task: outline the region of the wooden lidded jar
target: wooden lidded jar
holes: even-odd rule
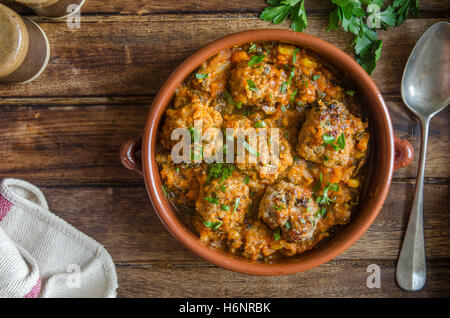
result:
[[[23,18],[13,10],[0,3],[0,83],[25,83],[30,82],[40,76],[45,69],[48,63],[50,55],[50,47],[47,37],[42,29],[35,23],[27,18]]]
[[[30,8],[37,14],[41,16],[53,19],[64,19],[78,12],[84,4],[86,0],[14,0],[17,2]]]

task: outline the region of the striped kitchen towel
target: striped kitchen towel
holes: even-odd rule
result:
[[[15,179],[4,179],[0,184],[0,298],[15,297],[23,298],[44,297],[116,297],[117,278],[114,264],[108,252],[98,243],[49,211],[45,197],[39,189],[27,182]]]

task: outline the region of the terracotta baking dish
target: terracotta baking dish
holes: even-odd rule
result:
[[[233,34],[217,40],[201,49],[181,64],[169,77],[156,97],[149,112],[142,137],[129,141],[121,147],[120,158],[124,166],[143,175],[148,193],[154,208],[159,217],[171,234],[190,250],[206,260],[227,269],[247,274],[264,275],[283,275],[303,271],[325,263],[345,251],[363,234],[372,223],[381,209],[389,190],[394,169],[408,165],[412,161],[413,153],[411,145],[406,141],[394,137],[392,125],[388,110],[379,90],[368,74],[350,56],[331,44],[312,36],[287,30],[255,30]],[[371,172],[358,210],[354,214],[350,223],[329,240],[309,251],[295,257],[285,259],[269,264],[250,261],[204,245],[192,231],[181,220],[163,193],[158,166],[155,160],[155,146],[157,142],[159,125],[165,110],[171,101],[176,89],[190,73],[197,69],[201,63],[224,49],[250,41],[276,41],[294,44],[311,50],[352,78],[359,91],[370,120],[373,138],[372,145],[372,156],[369,162]],[[135,154],[141,149],[141,161]]]

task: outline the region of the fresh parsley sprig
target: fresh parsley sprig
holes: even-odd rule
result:
[[[292,30],[296,31],[301,32],[306,28],[308,24],[306,12],[304,4],[305,0],[267,0],[267,2],[270,6],[268,7],[261,13],[260,18],[265,21],[271,21],[275,24],[279,24],[285,21],[288,16],[291,21],[291,26]]]
[[[382,46],[382,42],[378,37],[376,28],[377,26],[374,22],[379,21],[379,27],[386,30],[390,27],[402,24],[409,15],[418,16],[419,0],[396,0],[384,10],[376,10],[384,7],[384,0],[329,0],[336,7],[329,13],[329,23],[326,31],[335,30],[341,28],[345,31],[352,33],[355,37],[351,44],[354,48],[358,62],[370,75],[375,68],[377,63],[381,56]],[[269,6],[263,10],[260,16],[261,20],[271,21],[275,24],[282,23],[289,17],[292,22],[290,27],[295,31],[303,31],[308,25],[305,7],[305,0],[267,0]]]

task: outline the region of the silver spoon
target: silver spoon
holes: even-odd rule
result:
[[[396,280],[400,287],[409,291],[418,291],[424,286],[426,279],[426,269],[423,222],[423,192],[425,165],[429,124],[432,117],[447,106],[450,102],[450,24],[446,22],[439,22],[430,27],[421,37],[411,53],[403,74],[401,89],[402,98],[407,107],[420,119],[422,128],[422,140],[414,200],[408,226],[402,246],[396,270]]]

